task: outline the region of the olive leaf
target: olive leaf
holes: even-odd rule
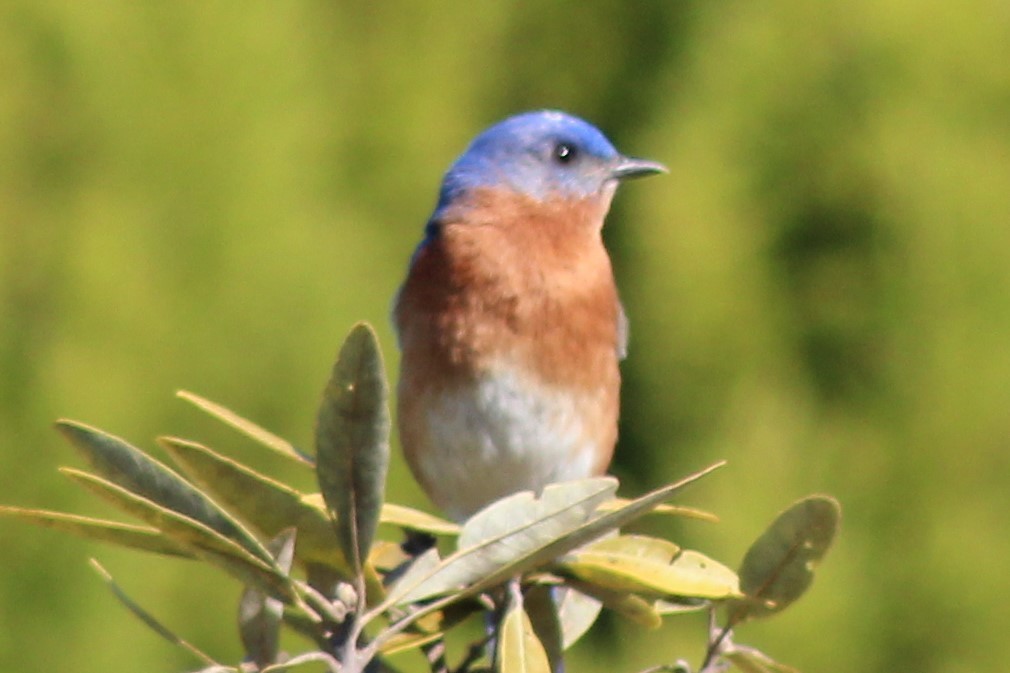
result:
[[[314,467],[314,459],[300,451],[287,441],[254,423],[244,418],[227,408],[189,391],[180,390],[175,393],[181,399],[188,402],[209,415],[276,453],[306,466]]]
[[[524,609],[522,597],[516,585],[512,589],[513,596],[499,625],[496,653],[496,669],[502,673],[552,673],[548,657],[543,645],[539,640]]]
[[[656,597],[677,596],[718,599],[739,595],[738,578],[732,570],[698,552],[681,549],[673,543],[662,539],[637,535],[623,535],[599,541],[569,554],[559,560],[559,569],[588,583],[612,590]]]
[[[8,506],[0,506],[0,516],[14,517],[37,526],[55,529],[85,538],[118,545],[142,551],[157,553],[167,555],[194,558],[193,554],[157,529],[149,526],[142,526],[53,511],[21,508]]]
[[[318,414],[316,430],[317,476],[323,497],[336,520],[337,537],[345,556],[357,573],[367,558],[378,523],[384,496],[385,481],[389,457],[390,418],[387,403],[388,393],[381,354],[375,333],[366,323],[360,323],[354,327],[342,346],[325,391]]]
[[[57,430],[81,453],[100,476],[125,490],[190,519],[200,522],[223,536],[232,540],[262,560],[271,561],[269,553],[258,540],[235,519],[203,493],[168,467],[122,439],[83,424],[62,419],[56,425]]]
[[[815,567],[828,551],[839,526],[841,511],[839,503],[832,496],[814,495],[798,501],[782,512],[748,550],[739,570],[740,588],[746,598],[729,603],[730,626],[745,619],[764,617],[784,609],[798,599],[808,588],[812,582]]]

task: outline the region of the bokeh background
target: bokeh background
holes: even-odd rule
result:
[[[734,566],[765,523],[792,500],[813,491],[835,494],[846,508],[843,530],[811,593],[778,619],[743,627],[737,636],[808,672],[1000,671],[1010,619],[1010,62],[1010,6],[1003,2],[934,0],[595,2],[76,2],[9,0],[0,6],[0,482],[3,502],[104,515],[111,513],[57,474],[55,466],[80,462],[49,427],[56,417],[80,418],[148,447],[164,432],[204,440],[309,488],[308,475],[274,461],[172,397],[182,387],[220,401],[304,446],[310,443],[315,406],[340,341],[355,320],[370,320],[380,332],[392,376],[398,361],[388,319],[390,302],[434,200],[441,173],[477,131],[512,112],[541,107],[565,108],[598,123],[624,152],[665,161],[672,173],[622,187],[606,232],[633,328],[616,470],[630,496],[722,457],[731,465],[693,490],[687,500],[722,514],[721,525],[681,524],[668,532]],[[233,625],[238,588],[230,579],[185,562],[155,559],[0,520],[0,671],[184,671],[198,665],[122,611],[85,563],[97,555],[131,594],[179,632],[225,662],[240,654]],[[573,671],[633,671],[681,656],[698,663],[702,622],[685,617],[652,634],[608,618],[573,657]],[[428,506],[397,456],[389,496],[401,503]]]

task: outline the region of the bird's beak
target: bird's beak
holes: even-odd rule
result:
[[[667,167],[660,163],[642,159],[627,157],[621,157],[611,169],[610,176],[614,179],[621,180],[629,178],[639,177],[659,173],[668,173]]]

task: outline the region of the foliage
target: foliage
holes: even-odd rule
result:
[[[811,585],[814,564],[826,554],[839,523],[839,505],[827,496],[806,497],[783,512],[750,548],[738,573],[701,553],[660,538],[619,532],[620,528],[651,512],[712,521],[712,514],[666,503],[689,485],[721,466],[721,462],[632,500],[616,498],[617,479],[602,477],[551,485],[538,495],[524,491],[494,502],[459,526],[413,509],[384,503],[390,427],[385,375],[378,342],[372,329],[362,322],[353,329],[341,349],[319,409],[314,460],[256,424],[189,392],[179,396],[282,456],[315,472],[322,496],[301,492],[197,443],[173,437],[159,439],[181,473],[121,439],[76,421],[58,421],[56,428],[84,456],[92,471],[61,468],[64,475],[142,521],[140,525],[48,511],[3,506],[0,514],[125,547],[207,563],[243,584],[238,625],[246,656],[238,667],[221,664],[176,634],[128,596],[96,560],[92,564],[122,603],[156,633],[194,654],[204,665],[203,672],[248,671],[276,672],[316,663],[346,673],[374,670],[380,658],[416,648],[428,655],[432,671],[469,671],[486,664],[503,673],[562,670],[563,653],[584,634],[604,607],[647,627],[657,627],[663,615],[708,610],[711,616],[709,643],[700,671],[712,673],[733,665],[743,671],[790,671],[758,650],[733,643],[732,630],[743,621],[775,614],[794,602]],[[454,667],[448,666],[444,633],[483,612],[491,615],[487,637],[473,644]],[[292,657],[280,649],[280,630],[286,626],[309,640],[316,648]],[[406,530],[413,543],[403,545],[376,536],[381,523]],[[726,614],[720,627],[715,616],[720,609]]]
[[[64,2],[12,0],[0,4],[0,447],[1,501],[111,518],[108,508],[49,468],[56,463],[82,467],[48,428],[62,414],[113,430],[162,458],[148,438],[167,431],[219,448],[304,493],[313,490],[310,471],[256,449],[183,404],[164,403],[180,381],[309,449],[320,376],[332,363],[335,340],[359,317],[374,323],[390,366],[397,358],[388,307],[436,197],[440,174],[477,131],[513,112],[545,106],[567,109],[596,123],[624,152],[665,162],[672,174],[623,189],[604,230],[631,325],[630,357],[622,364],[622,428],[613,468],[627,493],[639,493],[721,456],[730,465],[690,494],[721,515],[719,527],[652,517],[638,528],[700,548],[737,569],[748,542],[784,504],[810,492],[829,492],[845,503],[846,529],[813,600],[746,628],[747,641],[809,670],[868,673],[1002,670],[1009,628],[1010,413],[1010,19],[991,1],[881,0],[844,3],[567,0],[547,3],[371,2]],[[97,543],[5,523],[0,528],[0,671],[180,671],[188,655],[156,639],[144,640],[79,558],[98,553]],[[239,587],[199,565],[108,548],[102,563],[167,623],[184,627],[201,648],[231,660],[241,656],[228,628]],[[702,615],[667,620],[656,634],[607,615],[569,655],[570,666],[599,673],[647,665],[653,643],[671,641],[699,651]],[[394,446],[387,490],[398,503],[420,507],[426,502]]]

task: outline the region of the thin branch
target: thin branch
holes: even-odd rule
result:
[[[323,617],[327,618],[335,623],[342,623],[346,618],[346,614],[336,610],[334,603],[330,600],[317,589],[309,584],[300,582],[296,585],[305,593],[305,606],[307,610],[311,604],[311,608],[308,613],[317,623],[322,621]]]
[[[304,663],[315,662],[321,662],[325,664],[330,673],[343,673],[344,671],[339,661],[327,653],[321,652],[311,652],[296,656],[283,663],[275,664],[263,669],[261,673],[276,673]]]
[[[716,657],[720,652],[724,644],[727,640],[732,630],[734,624],[734,620],[732,616],[727,618],[727,624],[719,630],[717,623],[716,605],[709,606],[709,635],[710,641],[707,649],[705,658],[698,672],[699,673],[715,673],[718,671],[726,670],[727,666],[716,661]],[[718,634],[714,639],[712,635],[718,632]]]

